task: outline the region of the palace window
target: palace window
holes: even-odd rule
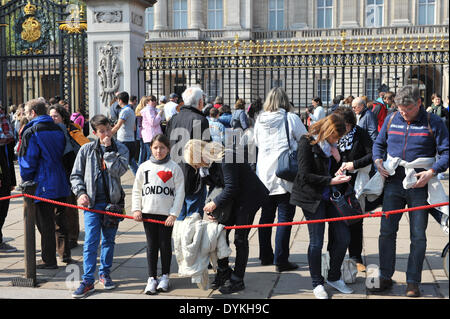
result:
[[[320,98],[324,104],[331,100],[331,86],[332,84],[331,79],[318,79],[317,82],[317,96],[320,97]]]
[[[421,25],[430,25],[435,24],[435,10],[436,6],[435,5],[436,1],[434,0],[419,0],[418,3],[418,24]]]
[[[333,12],[333,0],[318,0],[317,3],[317,27],[320,28],[332,28],[333,22],[332,14]]]
[[[366,15],[366,27],[382,27],[383,25],[383,14],[384,0],[367,0]]]
[[[146,31],[153,30],[154,26],[154,7],[150,7],[145,10],[145,25]]]
[[[271,30],[280,30],[284,29],[284,0],[269,0],[269,22],[268,29]]]
[[[188,15],[187,6],[187,0],[174,0],[173,3],[173,28],[176,29],[187,29],[187,13]]]
[[[376,100],[378,97],[378,89],[381,85],[381,79],[379,78],[366,78],[365,85],[365,95],[371,100]]]
[[[208,0],[208,29],[223,29],[223,0]]]

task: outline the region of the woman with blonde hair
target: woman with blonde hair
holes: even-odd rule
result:
[[[136,119],[136,140],[139,141],[140,148],[139,155],[138,165],[143,164],[141,163],[145,161],[144,159],[148,156],[150,151],[144,143],[142,137],[141,132],[142,134],[142,117],[141,112],[147,105],[151,97],[147,96],[143,96],[137,106],[135,111]]]
[[[337,142],[346,132],[345,120],[340,115],[333,113],[311,126],[309,134],[302,136],[299,143],[298,150],[300,154],[298,172],[293,185],[290,203],[302,208],[306,220],[315,220],[327,218],[340,217],[330,200],[330,186],[349,182],[352,177],[344,175],[334,175],[338,171],[341,158],[337,146]],[[328,273],[327,284],[343,293],[348,294],[353,292],[341,279],[341,268],[350,240],[350,231],[347,225],[342,221],[329,223],[330,231],[333,237],[333,244],[329,247],[330,261],[330,269]],[[319,299],[327,299],[328,295],[324,287],[324,278],[321,274],[321,258],[325,227],[325,223],[313,223],[308,225],[310,241],[308,252],[308,260],[314,295]]]
[[[231,205],[231,213],[228,219],[220,222],[228,226],[235,225],[252,225],[255,214],[261,206],[268,192],[266,188],[261,182],[247,163],[237,163],[236,155],[232,150],[226,149],[220,143],[197,140],[189,140],[184,149],[184,160],[196,170],[201,170],[200,175],[203,176],[203,180],[209,187],[208,197],[213,199],[204,206],[204,210],[211,220],[216,220],[213,216],[214,211]],[[235,266],[233,271],[229,266],[228,257],[218,260],[218,269],[212,288],[217,289],[225,295],[245,289],[244,278],[249,252],[249,245],[248,241],[249,229],[235,229],[234,240],[236,251]],[[227,230],[227,243],[229,244],[228,238],[230,230]]]
[[[277,212],[278,222],[291,222],[295,214],[295,206],[289,203],[292,186],[292,182],[277,177],[276,172],[278,165],[278,159],[282,153],[288,149],[293,151],[297,150],[297,144],[301,136],[307,132],[298,115],[290,112],[289,100],[283,88],[274,88],[269,93],[263,105],[263,111],[256,120],[254,131],[254,141],[258,151],[256,167],[256,173],[265,186],[269,189],[270,193],[267,200],[263,205],[259,224],[266,224],[273,223]],[[258,228],[259,244],[259,257],[262,265],[268,265],[275,264],[278,272],[293,270],[299,266],[289,262],[289,246],[291,226],[285,226],[276,228],[275,247],[275,254],[273,251],[271,242],[272,228]]]

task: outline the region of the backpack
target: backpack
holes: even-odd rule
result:
[[[90,141],[84,134],[81,128],[78,124],[74,123],[70,123],[69,127],[68,128],[68,132],[71,139],[72,144],[75,148],[78,151],[81,147],[83,145],[90,142]]]
[[[382,103],[378,102],[374,102],[373,104],[372,111],[377,117],[378,127],[378,132],[380,131],[388,112],[386,106]],[[375,112],[375,110],[378,106],[379,107],[379,111],[377,112]]]

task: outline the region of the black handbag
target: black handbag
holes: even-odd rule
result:
[[[339,213],[340,217],[347,217],[361,215],[363,214],[360,204],[356,198],[354,189],[352,185],[348,184],[343,195],[336,186],[331,186],[331,194],[330,198],[331,202]],[[348,225],[352,225],[361,221],[360,217],[356,219],[343,220]]]
[[[216,208],[213,212],[208,215],[210,215],[214,217],[217,221],[219,223],[228,226],[230,226],[232,221],[233,205],[234,201],[230,199],[230,201],[226,203],[226,204]],[[205,203],[207,203],[213,201],[223,190],[223,188],[219,187],[214,187],[210,192],[207,197]]]
[[[290,142],[287,117],[287,111],[284,116],[285,127],[288,144],[288,149],[281,153],[278,159],[278,164],[277,169],[275,173],[277,177],[288,181],[293,182],[296,176],[298,171],[298,167],[297,152],[290,149]]]

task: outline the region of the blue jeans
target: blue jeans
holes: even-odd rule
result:
[[[428,210],[420,210],[418,211],[409,212],[410,228],[410,252],[406,271],[407,283],[413,283],[417,284],[421,282],[421,276],[426,248],[426,230],[428,222]],[[380,276],[386,279],[390,279],[393,275],[395,270],[396,254],[396,241],[399,224],[403,214],[392,214],[387,218],[382,216],[381,223],[379,241]],[[391,178],[386,181],[384,189],[383,207],[383,211],[403,209],[407,204],[409,208],[425,205],[427,205],[428,187],[407,190],[403,188],[401,179],[397,178]]]
[[[332,242],[329,246],[330,264],[330,268],[328,272],[328,281],[338,281],[341,277],[341,266],[350,242],[350,228],[342,221],[329,222],[329,230],[332,235]],[[308,228],[310,240],[308,251],[308,260],[313,288],[324,283],[324,279],[321,273],[322,250],[324,239],[325,223],[315,223],[313,224],[308,224]],[[322,200],[316,212],[314,213],[303,211],[306,220],[316,220],[320,219],[340,217],[335,208],[330,201]]]
[[[84,273],[82,277],[85,282],[92,283],[95,281],[94,273],[95,273],[97,261],[97,252],[101,236],[100,264],[99,275],[109,275],[112,266],[115,242],[115,236],[118,228],[106,228],[102,226],[103,215],[87,211],[84,211],[85,239],[83,250],[83,263]],[[104,210],[106,206],[106,203],[96,203],[93,208],[97,210]]]
[[[181,211],[177,219],[183,221],[186,217],[190,216],[195,213],[199,213],[202,218],[204,213],[203,210],[205,203],[207,192],[206,185],[203,185],[201,189],[198,193],[191,195],[185,195],[184,203]]]
[[[138,165],[136,162],[135,156],[136,152],[136,144],[133,140],[132,142],[120,142],[123,144],[128,148],[129,152],[129,160],[128,165],[133,174],[136,175],[137,169],[138,169]]]
[[[273,252],[271,242],[272,228],[270,227],[258,228],[258,232],[260,251],[260,260],[271,260],[273,255],[274,263],[277,265],[287,264],[289,256],[289,246],[291,230],[292,226],[282,226],[280,227],[276,227],[275,246],[275,255]],[[284,193],[286,194],[268,196],[267,200],[263,204],[259,224],[270,224],[274,222],[276,212],[278,206],[278,223],[288,222],[292,222],[295,212],[295,206],[289,203],[290,197],[290,193]]]
[[[144,143],[142,139],[140,141],[140,151],[138,163],[139,166],[150,158],[151,154],[150,147],[150,143]]]

